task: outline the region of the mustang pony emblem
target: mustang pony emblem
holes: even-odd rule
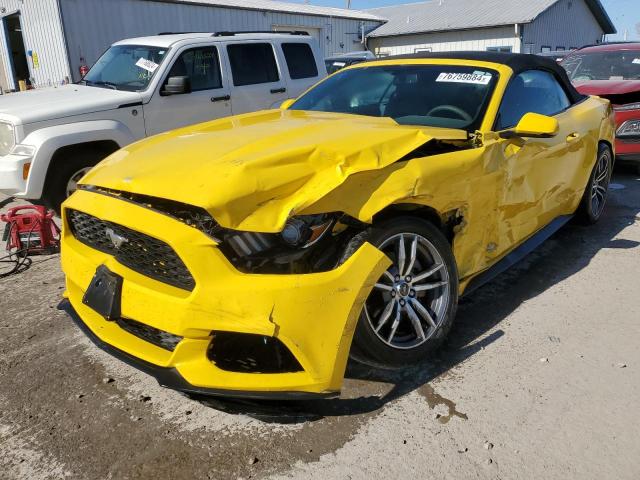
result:
[[[128,243],[128,239],[118,234],[111,228],[106,228],[105,233],[113,245],[116,249],[120,249],[125,243]]]

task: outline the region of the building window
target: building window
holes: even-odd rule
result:
[[[414,53],[428,52],[432,52],[432,48],[430,47],[420,47],[414,49]]]
[[[534,44],[530,43],[526,43],[524,46],[523,52],[521,53],[528,54],[532,54],[534,50]]]
[[[512,47],[510,46],[492,46],[486,48],[486,51],[493,52],[511,53],[512,51]]]
[[[272,45],[268,43],[248,43],[246,44],[232,44],[227,47],[232,73],[234,84],[236,86],[241,86],[265,83],[271,83],[279,81],[278,69]]]
[[[283,43],[282,47],[291,79],[300,79],[318,77],[318,70],[313,52],[309,44],[305,43]]]
[[[541,49],[541,53],[546,53],[551,52],[551,47],[549,46],[542,46]]]
[[[556,51],[565,51],[565,47],[563,46],[557,46],[556,49]]]

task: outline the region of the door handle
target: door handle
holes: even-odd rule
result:
[[[231,96],[229,95],[223,95],[225,96],[213,97],[211,98],[211,102],[229,101],[231,98]]]
[[[566,139],[569,143],[570,142],[574,141],[580,138],[580,134],[578,132],[574,132],[570,134],[569,134]]]
[[[284,93],[286,92],[286,88],[282,87],[282,88],[271,89],[270,92],[273,94]]]

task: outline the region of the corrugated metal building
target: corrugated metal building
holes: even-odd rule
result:
[[[17,81],[27,76],[35,86],[59,84],[67,78],[74,81],[79,79],[79,66],[93,64],[109,45],[124,38],[152,35],[162,32],[176,32],[195,31],[203,32],[263,30],[305,30],[318,39],[321,51],[325,55],[363,50],[362,36],[384,23],[377,15],[357,11],[288,3],[268,0],[0,0],[0,13],[2,32],[0,36],[0,83],[5,78],[4,89],[18,89]]]
[[[614,25],[599,0],[433,0],[424,2],[367,10],[389,21],[369,34],[368,44],[370,49],[380,56],[428,51],[494,50],[521,53],[537,53],[554,50],[566,50],[600,42],[604,35],[616,32]]]

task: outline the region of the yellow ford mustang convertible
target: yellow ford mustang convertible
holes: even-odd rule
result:
[[[156,377],[161,384],[186,392],[254,398],[289,398],[332,396],[340,391],[348,357],[377,366],[399,368],[426,359],[449,333],[460,297],[517,261],[574,216],[592,224],[603,212],[612,170],[614,122],[608,101],[577,94],[556,62],[528,55],[463,53],[398,57],[361,64],[340,71],[280,109],[222,119],[155,136],[114,153],[83,178],[79,190],[64,203],[62,265],[67,278],[64,307],[93,341],[114,355]]]

